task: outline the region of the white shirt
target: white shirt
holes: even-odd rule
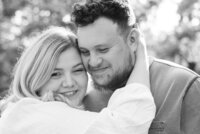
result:
[[[43,102],[35,99],[29,98],[25,98],[10,106],[5,110],[0,119],[0,134],[147,134],[151,123],[155,115],[155,106],[153,98],[149,89],[141,84],[133,83],[115,91],[111,97],[108,104],[107,108],[105,108],[99,113],[84,111],[72,108],[61,102]]]

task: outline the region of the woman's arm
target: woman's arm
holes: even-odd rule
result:
[[[75,109],[68,106],[64,103],[62,102],[54,101],[44,102],[37,99],[31,98],[24,98],[18,101],[19,102],[14,103],[7,108],[0,119],[0,134],[83,134],[83,133],[92,123],[96,118],[98,113],[91,112]]]
[[[135,34],[135,44],[133,45],[137,45],[137,49],[135,54],[136,60],[135,58],[135,63],[134,68],[130,76],[128,82],[127,80],[127,84],[134,83],[139,83],[144,85],[148,87],[149,88],[150,88],[149,71],[149,63],[147,55],[146,44],[142,35],[138,29],[133,29]]]
[[[140,134],[148,134],[148,131],[151,123],[155,115],[155,106],[153,98],[150,91],[146,86],[140,84],[132,83],[134,84],[130,84],[123,88],[119,89],[113,93],[109,102],[108,106],[102,110],[99,114],[97,118],[84,134],[108,134],[106,133],[113,134],[133,134],[131,133]]]

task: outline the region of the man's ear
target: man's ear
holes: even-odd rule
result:
[[[138,35],[139,33],[137,29],[136,28],[132,28],[129,33],[128,38],[127,36],[127,41],[128,47],[129,45],[132,50],[134,53],[137,49],[138,43],[138,38],[139,36]]]

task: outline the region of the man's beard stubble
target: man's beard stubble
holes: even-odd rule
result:
[[[109,90],[114,91],[119,88],[121,88],[125,86],[127,82],[134,67],[134,66],[131,55],[129,55],[128,60],[128,64],[126,64],[126,65],[122,71],[121,70],[115,73],[111,78],[110,82],[106,83],[108,84],[101,85],[97,83],[93,80],[93,85],[95,89],[100,90]]]

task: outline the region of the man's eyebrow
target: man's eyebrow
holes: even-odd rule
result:
[[[105,44],[107,43],[103,44],[105,43],[100,43],[102,44],[94,45],[95,50],[96,48],[105,47],[109,47],[111,45],[109,44]],[[87,50],[87,48],[83,47],[79,47],[79,50]]]
[[[96,45],[95,48],[99,48],[103,47],[104,48],[109,48],[113,46],[110,44],[98,44],[100,45]]]
[[[87,48],[81,47],[79,47],[79,51],[81,49],[85,49]]]
[[[101,47],[107,45],[105,44],[99,44],[94,47]]]

